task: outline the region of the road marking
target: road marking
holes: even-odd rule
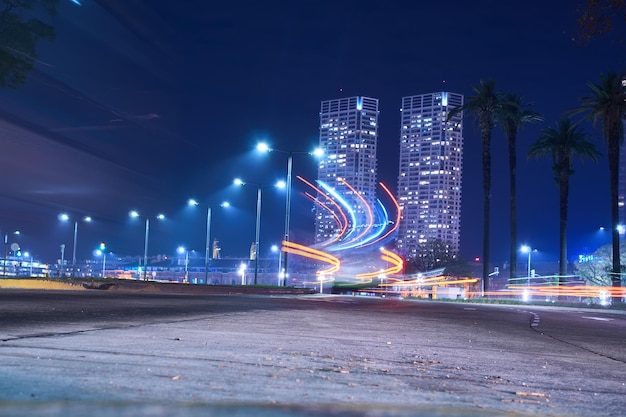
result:
[[[615,319],[610,318],[598,317],[584,316],[581,318],[587,319],[601,321],[611,321]]]
[[[465,307],[464,310],[476,311],[477,309],[475,308]]]
[[[538,314],[534,313],[531,312],[532,317],[530,325],[532,327],[536,327],[539,325],[540,321],[540,317]]]

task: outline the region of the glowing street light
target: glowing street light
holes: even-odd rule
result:
[[[207,205],[206,233],[205,254],[205,284],[209,284],[208,278],[209,260],[211,259],[211,255],[210,251],[211,243],[210,237],[211,227],[212,209],[210,205]],[[189,199],[188,204],[192,206],[199,206],[200,204],[197,200],[193,199]],[[225,208],[230,206],[229,202],[225,201],[220,204],[220,206]]]
[[[144,254],[144,278],[143,276],[144,281],[147,281],[147,259],[148,249],[149,227],[149,217],[146,217],[145,226]],[[139,218],[140,216],[139,212],[135,210],[131,210],[128,215],[132,218]],[[155,217],[159,220],[165,219],[165,215],[159,214]]]
[[[245,285],[245,279],[247,267],[245,263],[241,263],[238,271],[241,276],[241,284],[242,286]]]
[[[76,260],[77,237],[78,229],[78,220],[75,220],[74,225],[73,249],[72,266],[72,276],[75,276]],[[70,221],[70,216],[65,213],[61,213],[58,217],[60,221],[65,222]],[[82,219],[84,222],[89,223],[93,220],[90,216],[84,216]]]
[[[254,259],[255,263],[254,280],[254,284],[256,285],[258,281],[258,262],[260,251],[260,230],[261,208],[261,199],[262,193],[261,191],[262,187],[266,187],[271,186],[257,183],[247,183],[237,177],[234,181],[234,185],[241,186],[248,185],[248,184],[257,186],[257,193],[256,216],[255,241],[255,254]],[[285,188],[285,181],[279,181],[274,185],[279,188]]]
[[[24,252],[23,257],[26,258],[30,258],[29,275],[31,278],[33,275],[33,266],[34,260],[32,254],[31,254],[28,252]]]
[[[96,255],[101,256],[99,255],[103,256],[102,269],[102,278],[106,278],[105,270],[106,272],[106,253],[105,251],[106,247],[104,242],[101,242],[98,249],[95,251]]]
[[[283,274],[281,262],[282,262],[282,259],[280,251],[280,247],[277,245],[272,245],[271,250],[273,253],[277,253],[278,255],[278,286],[282,285],[282,280],[284,276]]]
[[[319,158],[319,157],[323,156],[324,152],[320,147],[311,152],[303,151],[288,151],[270,147],[267,143],[263,142],[257,143],[257,150],[260,152],[272,152],[272,151],[284,153],[288,155],[287,171],[286,194],[285,226],[284,241],[289,242],[290,234],[290,220],[291,202],[293,155],[296,154],[308,154]],[[285,279],[284,282],[285,286],[287,282],[288,272],[288,252],[283,252],[283,268],[284,272],[281,271]]]
[[[180,246],[182,247],[178,247],[177,252],[180,254],[185,254],[185,262],[184,273],[185,271],[184,278],[184,282],[187,283],[189,282],[188,277],[188,271],[189,255],[189,251],[185,249],[185,247]]]

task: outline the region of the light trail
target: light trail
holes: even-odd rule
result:
[[[328,200],[335,206],[336,206],[343,220],[343,225],[337,239],[332,241],[333,242],[343,237],[346,233],[349,221],[345,212],[343,209],[334,199],[321,189],[301,176],[297,176],[298,179],[303,182],[317,192],[322,195]],[[330,210],[335,216],[336,214],[331,208]]]
[[[357,224],[356,223],[356,216],[353,210],[350,206],[345,200],[345,199],[338,194],[336,190],[335,190],[326,183],[320,180],[317,180],[317,183],[329,194],[337,201],[338,201],[341,206],[346,209],[346,210],[350,216],[351,223],[350,224],[350,231],[346,234],[346,238],[355,232]]]
[[[356,189],[343,178],[339,178],[339,181],[347,187],[352,191],[354,196],[362,202],[362,206],[365,210],[367,214],[367,221],[365,229],[355,237],[339,246],[337,249],[342,249],[346,245],[348,249],[351,243],[359,241],[363,236],[367,235],[372,228],[374,223],[374,218],[372,209],[368,202],[364,198]]]
[[[332,265],[328,269],[317,271],[315,275],[330,275],[338,271],[341,265],[341,261],[336,257],[328,253],[289,241],[282,241],[282,251],[321,261]]]
[[[397,200],[385,184],[379,181],[379,184],[391,199],[396,208],[396,220],[393,227],[382,236],[378,239],[370,243],[374,244],[385,239],[398,229],[400,223],[401,217],[401,208]]]
[[[396,274],[401,272],[404,266],[404,262],[402,258],[396,254],[383,248],[382,247],[381,252],[382,252],[381,259],[386,262],[393,264],[392,266],[382,270],[378,272],[374,272],[358,274],[356,276],[357,279],[370,279],[375,278],[381,275],[391,275]]]
[[[338,228],[340,229],[340,233],[336,234],[334,238],[328,240],[323,242],[319,245],[323,247],[328,246],[333,243],[339,240],[347,228],[347,224],[342,224],[341,220],[335,212],[331,208],[309,193],[305,191],[304,196],[313,202],[313,203],[318,205],[326,210],[330,213],[337,224]]]

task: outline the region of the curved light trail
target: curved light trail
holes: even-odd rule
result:
[[[401,272],[404,266],[404,260],[398,255],[388,250],[381,248],[381,259],[386,262],[392,264],[392,266],[377,272],[365,273],[355,275],[357,279],[370,279],[375,278],[381,275],[390,275],[397,274]]]
[[[359,192],[350,184],[343,178],[339,178],[339,181],[347,187],[352,191],[354,196],[360,201],[367,214],[367,221],[364,230],[356,236],[344,244],[339,247],[345,246],[350,247],[349,245],[354,242],[358,241],[368,234],[372,228],[374,224],[374,217],[373,213],[372,208],[369,204]],[[357,225],[354,225],[353,229],[356,230]]]
[[[331,239],[330,242],[336,241],[342,238],[346,233],[348,225],[348,219],[346,214],[342,208],[334,199],[321,189],[299,175],[297,178],[326,198],[329,201],[337,208],[342,219],[343,220],[340,233],[337,235],[336,239]],[[336,216],[337,214],[327,205],[328,210]],[[321,246],[327,246],[329,243],[324,242]],[[319,201],[320,200],[314,197],[314,201]]]
[[[326,251],[343,253],[342,258],[349,258],[354,251],[380,242],[388,238],[398,229],[401,216],[401,210],[397,201],[389,189],[381,181],[380,186],[391,200],[396,209],[395,221],[390,221],[388,212],[381,200],[377,199],[374,207],[349,183],[343,178],[338,179],[348,191],[348,195],[342,195],[333,187],[321,180],[317,180],[315,184],[298,175],[297,178],[318,193],[317,197],[308,192],[303,195],[331,215],[338,228],[338,232],[324,242],[318,243],[316,247],[326,248]],[[341,264],[339,258],[331,255],[327,252],[291,242],[285,242],[282,250],[290,253],[331,264],[330,268],[316,272],[318,276],[334,274],[340,270]],[[387,265],[379,271],[359,274],[348,273],[359,280],[377,278],[380,274],[391,275],[400,273],[404,267],[404,260],[396,254],[384,249],[380,259]],[[362,223],[352,206],[359,207],[359,211],[363,213]],[[368,269],[372,269],[373,265],[368,264]],[[347,201],[348,197],[353,200]]]
[[[336,257],[328,253],[289,241],[282,241],[282,250],[285,252],[324,262],[330,264],[331,267],[323,270],[317,271],[315,275],[330,275],[338,271],[341,265],[341,261]]]

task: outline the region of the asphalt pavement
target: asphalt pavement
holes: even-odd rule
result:
[[[406,301],[401,299],[308,295],[207,295],[132,293],[109,291],[32,291],[2,289],[0,293],[0,416],[191,416],[547,416],[626,416],[626,356],[621,348],[626,339],[624,314],[552,312],[523,306],[498,306]]]

